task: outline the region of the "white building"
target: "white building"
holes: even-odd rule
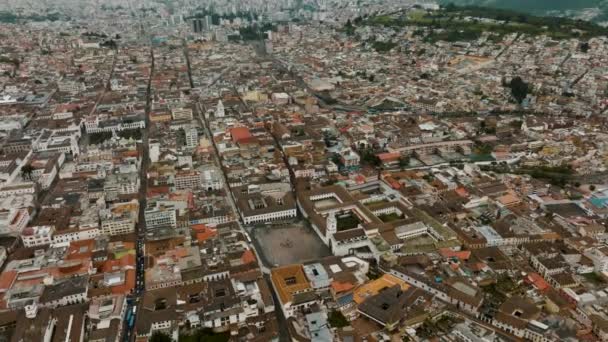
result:
[[[90,116],[83,120],[83,124],[87,133],[113,132],[114,131],[119,132],[125,130],[136,130],[145,128],[145,120],[142,114],[132,114],[130,115],[124,115],[118,118],[111,118],[106,115]]]
[[[27,120],[24,120],[24,116],[22,115],[8,115],[6,116],[2,116],[2,118],[0,118],[0,131],[3,131],[8,132],[14,130],[22,130]]]
[[[150,161],[153,163],[155,163],[159,161],[160,155],[160,144],[157,142],[150,142],[149,147],[149,151]]]
[[[595,272],[608,272],[608,246],[604,246],[600,248],[591,248],[585,251],[583,254],[593,261],[594,267]]]
[[[99,236],[100,232],[99,228],[95,227],[80,228],[67,230],[67,231],[55,232],[51,240],[52,246],[68,246],[70,242],[75,241],[79,241],[84,240],[93,239]]]
[[[129,195],[138,193],[140,188],[140,181],[139,176],[137,172],[131,172],[127,173],[116,173],[108,175],[105,182],[104,187],[104,191],[106,198],[112,200],[116,199],[120,195]]]
[[[71,277],[46,286],[40,300],[42,305],[53,308],[87,302],[88,284],[88,277],[84,276],[80,277]],[[72,263],[78,262],[76,261],[69,261],[58,267],[70,267]]]
[[[116,217],[109,217],[101,220],[101,234],[109,236],[128,234],[134,231],[136,222],[134,218],[128,215]]]
[[[26,227],[29,222],[30,218],[30,214],[28,209],[24,208],[12,208],[8,210],[0,210],[0,235],[16,235],[20,234],[22,230]]]
[[[79,131],[66,131],[64,132],[45,130],[32,145],[33,152],[60,152],[68,154],[78,155],[80,151],[78,142],[81,135]]]
[[[285,105],[289,103],[290,98],[288,94],[286,93],[273,93],[271,96],[272,102],[278,105]]]
[[[292,218],[297,216],[296,207],[290,209],[279,211],[274,211],[266,213],[248,216],[244,215],[243,216],[244,223],[247,224],[263,223],[275,220],[287,219]]]
[[[171,110],[172,118],[174,120],[192,120],[193,118],[193,112],[191,108],[175,108]]]
[[[85,90],[86,90],[86,86],[83,82],[79,82],[72,80],[62,80],[58,82],[58,88],[60,92],[63,92],[72,94],[76,94]]]
[[[215,115],[216,118],[223,118],[225,115],[225,109],[223,104],[221,100],[219,100],[216,108]]]
[[[184,170],[175,175],[174,180],[174,185],[177,190],[194,189],[199,189],[201,184],[201,177],[199,172],[190,170]]]
[[[157,203],[152,203],[145,211],[145,216],[146,228],[151,229],[168,226],[176,229],[177,223],[177,213],[176,208],[172,205],[164,205]]]
[[[29,163],[33,169],[28,180],[34,181],[39,184],[42,189],[48,189],[56,178],[65,160],[65,154],[61,152],[57,154],[52,153],[50,154],[38,154],[32,158]]]
[[[24,195],[31,195],[36,193],[36,184],[32,182],[24,182],[22,183],[14,183],[3,185],[0,189],[0,197],[6,197]]]
[[[47,245],[51,245],[53,235],[56,229],[52,226],[34,226],[25,228],[21,233],[21,238],[23,243],[25,247],[34,247]]]
[[[201,187],[205,190],[218,190],[222,189],[224,184],[222,171],[218,168],[212,165],[207,166],[200,167],[200,177]]]
[[[185,129],[184,128],[185,133],[185,137],[186,145],[187,148],[193,148],[197,147],[199,143],[198,138],[198,132],[196,128],[197,127],[189,127]]]

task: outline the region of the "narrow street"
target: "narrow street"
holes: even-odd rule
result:
[[[139,311],[140,303],[139,299],[141,298],[145,290],[145,217],[147,186],[147,171],[150,165],[149,150],[149,136],[150,124],[149,115],[151,108],[151,83],[154,72],[154,52],[152,46],[150,50],[151,56],[151,60],[150,75],[148,81],[146,100],[145,115],[146,127],[142,132],[141,144],[142,152],[142,157],[140,169],[139,213],[138,220],[135,231],[136,237],[136,279],[135,288],[132,295],[129,296],[128,300],[127,313],[132,312],[134,306],[138,308],[133,314],[132,322],[135,322]],[[125,320],[123,330],[124,342],[134,341],[136,336],[134,326]]]
[[[210,128],[208,121],[203,114],[205,109],[199,101],[195,108],[196,114],[207,138],[211,141],[214,151],[213,155],[215,164],[222,170],[222,175],[224,183],[224,189],[226,192],[228,201],[233,211],[238,217],[236,221],[240,230],[247,236],[251,236],[244,227],[231,189],[227,178],[221,163],[221,159]],[[279,341],[284,342],[292,341],[287,325],[286,319],[281,309],[275,304],[275,313],[278,321]],[[265,280],[269,288],[273,288],[270,278],[270,267],[264,264],[259,252],[254,244],[250,242],[250,246],[258,257],[258,264]],[[184,44],[184,52],[187,62],[189,79],[192,79],[192,74],[187,46]],[[231,65],[222,71],[218,77],[214,79],[212,83],[206,87],[209,88],[219,81],[225,72],[233,66]],[[271,290],[274,303],[279,303],[278,298],[273,290]]]

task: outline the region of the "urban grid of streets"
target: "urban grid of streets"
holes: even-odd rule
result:
[[[126,312],[133,312],[136,320],[139,310],[133,311],[133,307],[138,308],[140,304],[140,299],[145,289],[145,252],[144,248],[146,235],[145,220],[144,216],[146,205],[147,181],[143,181],[140,190],[139,200],[140,206],[138,223],[136,227],[136,234],[137,238],[136,243],[136,287],[133,295],[128,296]],[[151,47],[151,64],[150,79],[148,83],[146,101],[146,128],[142,130],[142,149],[143,153],[140,174],[141,179],[147,180],[147,171],[150,164],[149,151],[149,134],[150,124],[149,115],[151,103],[151,81],[154,74],[154,49]],[[280,341],[290,341],[289,333],[283,313],[279,311],[277,314],[279,325]],[[203,109],[200,104],[196,104],[196,114],[208,138],[212,137],[208,124],[202,114]],[[129,322],[124,319],[123,326],[123,334],[125,342],[134,340],[133,330],[129,328]],[[226,193],[230,194],[227,198],[235,213],[239,212],[234,202],[233,196],[228,184],[230,183],[225,178],[224,182]],[[265,265],[261,264],[260,267],[264,275],[264,278],[270,288],[272,286],[269,275],[271,270]],[[216,146],[214,146],[214,157],[217,165],[221,165]],[[245,234],[249,234],[243,226],[241,220],[237,220],[237,224]],[[208,86],[209,87],[213,86],[222,76],[223,72]],[[184,52],[187,61],[189,60],[187,47],[185,45]],[[188,64],[188,71],[189,77],[191,72],[189,61]],[[279,301],[274,292],[273,292],[274,301]],[[231,69],[229,65],[226,70]]]
[[[242,1],[242,7],[220,0],[203,9],[193,0],[130,0],[127,7],[117,2],[62,0],[63,9],[33,0],[0,13],[0,341],[68,340],[71,335],[94,341],[200,340],[211,336],[227,341],[353,340],[357,337],[382,341],[473,340],[555,342],[608,340],[608,29],[593,22],[564,18],[540,17],[489,8],[441,6],[430,0],[343,1]]]

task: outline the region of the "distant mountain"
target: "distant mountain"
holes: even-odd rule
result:
[[[608,25],[608,0],[439,0],[439,3],[444,5],[450,3],[457,5],[471,5],[492,7],[520,11],[535,15],[548,16],[566,16],[574,18],[578,18]]]

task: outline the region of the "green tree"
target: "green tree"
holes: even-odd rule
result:
[[[349,326],[349,322],[348,321],[341,312],[336,310],[331,312],[328,318],[328,322],[331,327],[334,328],[340,328],[344,327]]]
[[[410,162],[410,157],[408,156],[401,156],[399,159],[399,165],[401,169],[403,169],[409,166]]]
[[[387,52],[391,50],[398,45],[396,43],[392,41],[384,42],[378,41],[374,41],[372,44],[373,49],[377,51],[378,52]]]
[[[370,149],[366,149],[361,152],[361,162],[368,165],[377,167],[377,166],[381,165],[381,161],[379,157],[374,153],[373,149],[369,148]]]
[[[180,334],[179,342],[225,342],[229,341],[230,337],[229,333],[213,333],[212,329],[206,328],[202,328],[204,329],[199,329],[194,332],[190,334]]]
[[[529,87],[528,83],[524,82],[521,77],[518,76],[513,78],[509,84],[509,88],[511,89],[511,93],[517,102],[521,104],[526,97],[530,91],[530,87]]]
[[[32,173],[34,170],[34,168],[29,164],[25,164],[21,169],[21,174],[23,179],[26,180],[31,180]]]
[[[354,35],[355,31],[355,28],[352,23],[350,19],[348,19],[344,27],[345,32],[350,36]]]
[[[173,342],[173,340],[170,336],[165,333],[160,331],[155,331],[150,338],[149,342]]]

